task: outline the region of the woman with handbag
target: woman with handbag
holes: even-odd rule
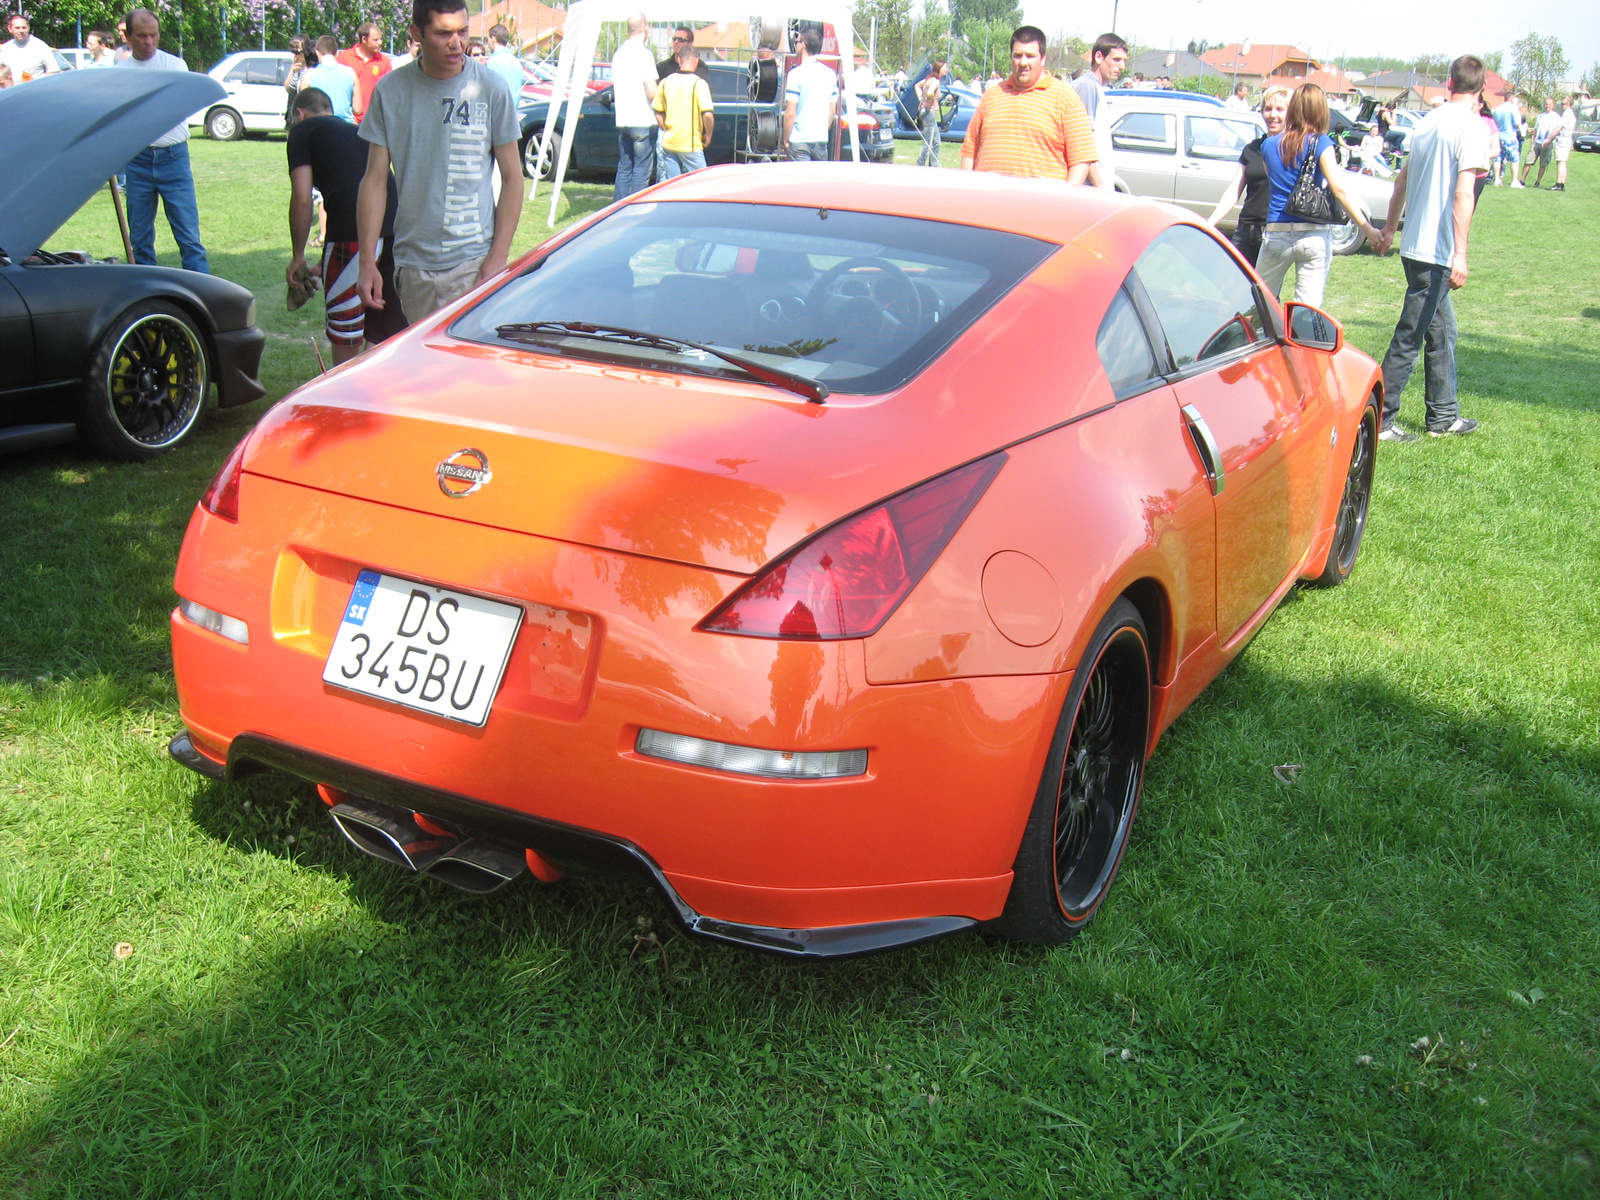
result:
[[[1244,147],[1240,155],[1238,173],[1206,221],[1214,227],[1229,213],[1243,191],[1244,201],[1230,241],[1253,266],[1257,264],[1270,202],[1270,182],[1261,150],[1266,138],[1283,132],[1290,89],[1283,87],[1271,87],[1263,94],[1259,108],[1267,131]]]
[[[1371,243],[1378,244],[1379,236],[1357,198],[1342,185],[1343,171],[1337,164],[1333,140],[1328,136],[1329,112],[1323,89],[1310,83],[1299,86],[1289,98],[1283,133],[1267,138],[1262,150],[1271,189],[1265,234],[1256,268],[1275,296],[1280,290],[1291,264],[1296,267],[1295,301],[1321,306],[1332,255],[1332,231],[1353,219]]]

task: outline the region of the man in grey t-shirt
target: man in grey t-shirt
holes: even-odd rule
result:
[[[405,312],[413,322],[453,302],[477,284],[504,269],[524,198],[516,104],[503,78],[466,55],[468,17],[465,0],[415,0],[411,36],[421,44],[415,60],[380,79],[359,130],[369,144],[367,167],[358,198],[358,232],[361,250],[359,290],[366,307],[383,308],[383,283],[376,261],[391,163],[398,188],[394,246],[395,282]],[[493,170],[499,169],[500,199],[493,198]]]
[[[1091,68],[1071,82],[1081,100],[1093,126],[1099,158],[1089,166],[1087,183],[1091,186],[1114,190],[1113,150],[1110,132],[1110,106],[1104,103],[1105,91],[1119,79],[1126,67],[1129,56],[1127,43],[1114,33],[1100,35],[1091,48]]]

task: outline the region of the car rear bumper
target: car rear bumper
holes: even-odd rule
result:
[[[168,752],[175,761],[209,778],[224,782],[263,768],[277,769],[306,780],[452,822],[536,850],[545,860],[563,865],[641,874],[655,881],[686,930],[701,937],[794,959],[836,960],[914,945],[955,934],[978,923],[973,918],[957,916],[912,918],[819,928],[782,928],[717,919],[696,911],[648,854],[628,841],[598,832],[509,811],[341,761],[309,753],[256,735],[242,734],[231,743],[227,763],[215,761],[197,749],[187,732],[173,739]]]
[[[213,334],[216,359],[216,375],[220,408],[228,408],[248,403],[265,395],[265,389],[258,379],[259,367],[265,343],[265,333],[259,327],[249,326],[244,329]]]
[[[999,915],[1010,888],[1011,867],[1071,673],[949,679],[870,685],[863,642],[797,643],[694,632],[693,624],[743,578],[375,505],[246,474],[239,526],[197,509],[179,561],[178,595],[248,623],[248,645],[232,642],[173,613],[172,639],[181,713],[193,750],[219,769],[262,763],[363,795],[386,779],[433,796],[455,797],[530,833],[522,844],[562,860],[547,831],[571,830],[632,848],[697,933],[722,925],[804,932],[803,944],[859,945],[867,935],[821,934],[844,927],[893,926],[868,937],[874,947],[935,936],[957,926],[902,925],[932,919],[986,920]],[[527,613],[486,725],[470,727],[325,685],[323,665],[359,569],[384,571],[521,604]],[[865,774],[820,780],[779,780],[672,762],[637,752],[643,727],[727,744],[790,752],[866,749]],[[360,780],[318,776],[336,767]]]

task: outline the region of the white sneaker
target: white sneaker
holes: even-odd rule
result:
[[[1525,185],[1519,181],[1513,181],[1510,186],[1513,188],[1523,188],[1527,185]]]

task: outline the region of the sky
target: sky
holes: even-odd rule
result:
[[[1530,32],[1559,38],[1570,64],[1569,77],[1577,79],[1600,59],[1600,4],[1592,0],[1535,0],[1518,4],[1504,0],[1460,0],[1387,4],[1290,3],[1271,5],[1233,0],[1022,0],[1025,18],[1052,34],[1060,29],[1090,39],[1112,28],[1113,4],[1117,4],[1116,31],[1144,45],[1182,50],[1191,38],[1225,43],[1249,39],[1255,44],[1289,43],[1306,51],[1315,59],[1337,61],[1342,54],[1401,56],[1434,53],[1447,55],[1509,51],[1510,44]]]

